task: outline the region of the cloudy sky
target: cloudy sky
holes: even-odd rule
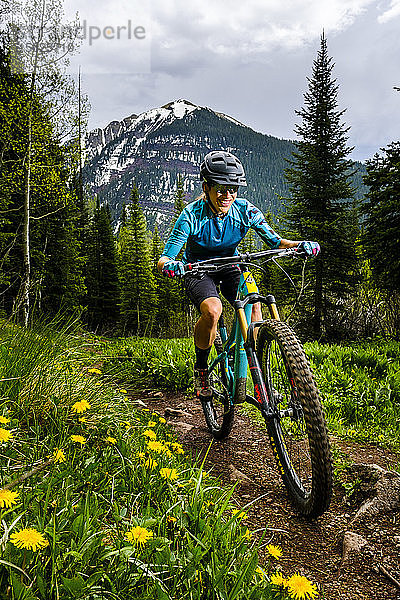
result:
[[[83,86],[92,105],[89,128],[104,127],[108,122],[161,105],[179,98],[229,114],[257,131],[283,138],[294,138],[293,128],[298,119],[294,110],[301,108],[313,62],[319,49],[321,31],[325,30],[329,53],[335,62],[334,75],[339,85],[339,107],[345,109],[344,121],[350,126],[350,144],[356,146],[352,157],[363,160],[372,156],[380,147],[400,138],[400,93],[392,88],[400,85],[400,0],[200,0],[99,0],[95,3],[79,0],[64,0],[68,16],[78,9],[81,22],[86,27],[80,53],[74,57],[71,69],[81,65]]]

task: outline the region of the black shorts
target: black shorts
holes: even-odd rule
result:
[[[200,310],[200,305],[206,298],[213,297],[219,298],[218,287],[223,296],[232,304],[236,298],[241,272],[240,266],[229,266],[214,274],[203,274],[200,278],[188,273],[184,278],[184,283],[187,294],[196,307]]]

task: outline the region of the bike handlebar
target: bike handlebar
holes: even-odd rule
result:
[[[248,253],[240,254],[235,256],[209,259],[195,263],[189,263],[185,265],[185,275],[189,273],[195,274],[201,272],[205,272],[216,271],[226,266],[238,264],[249,264],[254,260],[262,258],[267,258],[267,260],[271,260],[275,258],[279,258],[292,256],[303,257],[307,256],[305,252],[297,249],[299,247],[294,247],[290,248],[286,248],[273,250],[269,250],[252,253]]]

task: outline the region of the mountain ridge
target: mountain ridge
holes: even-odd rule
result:
[[[284,173],[295,147],[293,142],[258,132],[229,116],[206,107],[199,106],[187,100],[179,99],[137,114],[133,114],[119,121],[111,121],[104,129],[96,128],[88,133],[86,141],[86,162],[84,168],[84,180],[91,193],[97,195],[101,203],[107,202],[110,206],[115,228],[118,229],[123,208],[129,201],[129,195],[134,183],[138,186],[141,203],[150,228],[157,224],[161,231],[167,230],[171,219],[178,177],[182,175],[186,201],[190,202],[202,192],[198,173],[201,160],[208,151],[215,149],[224,149],[237,155],[244,165],[249,186],[241,191],[241,195],[247,197],[262,210],[276,215],[282,208],[282,196],[287,196],[289,192]]]

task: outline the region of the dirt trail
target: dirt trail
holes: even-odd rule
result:
[[[319,598],[334,600],[400,600],[400,589],[392,579],[400,581],[400,514],[392,513],[385,518],[379,517],[379,523],[369,523],[356,531],[368,541],[366,548],[355,560],[342,564],[343,542],[344,533],[351,528],[350,524],[359,506],[348,504],[341,486],[335,485],[331,507],[323,516],[310,522],[296,514],[288,500],[285,489],[281,483],[265,433],[258,428],[243,414],[236,414],[234,427],[229,438],[221,442],[214,441],[206,459],[206,469],[226,483],[233,483],[232,471],[236,469],[249,478],[238,485],[235,498],[242,506],[255,500],[248,512],[249,517],[246,523],[251,531],[268,531],[264,546],[268,543],[280,545],[284,552],[279,564],[284,574],[289,575],[298,571],[317,584],[320,592]],[[160,395],[142,394],[141,398],[148,408],[163,414],[167,407],[184,411],[185,415],[167,419],[186,449],[195,456],[203,457],[210,444],[211,438],[205,424],[201,407],[198,403],[179,394]],[[386,469],[400,463],[400,456],[372,446],[362,446],[331,439],[333,443],[356,463],[374,463]],[[265,558],[261,548],[261,561]]]

